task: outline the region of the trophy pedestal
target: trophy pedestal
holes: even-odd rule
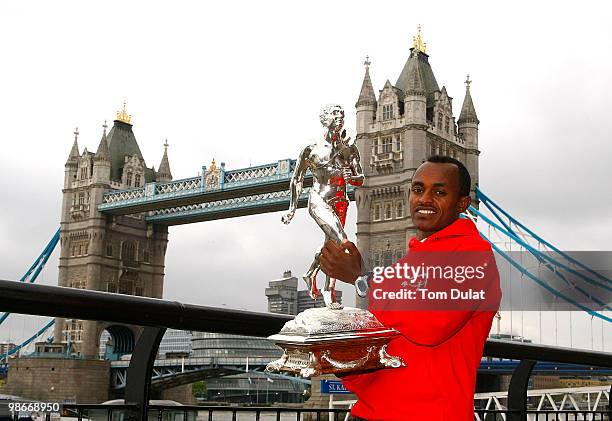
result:
[[[390,340],[400,334],[395,330],[384,327],[369,311],[347,307],[340,310],[334,310],[327,308],[317,308],[309,309],[297,315],[295,319],[287,322],[279,334],[273,335],[267,338],[282,348],[284,352],[281,358],[270,363],[266,367],[266,371],[294,373],[306,378],[323,374],[337,374],[384,368],[398,368],[406,365],[401,358],[387,354],[386,349]]]

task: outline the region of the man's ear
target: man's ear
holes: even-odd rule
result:
[[[459,199],[458,206],[458,212],[461,213],[465,212],[470,205],[471,203],[471,196],[468,195]]]

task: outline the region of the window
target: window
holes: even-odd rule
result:
[[[401,151],[402,149],[401,139],[399,135],[395,138],[395,150],[397,151]]]
[[[394,118],[393,113],[393,104],[385,104],[387,105],[383,105],[383,120],[388,120]]]
[[[132,294],[133,290],[133,280],[129,279],[121,279],[119,283],[119,293],[122,294]]]
[[[132,172],[130,171],[128,171],[126,177],[126,183],[129,187],[130,186],[132,185]]]
[[[376,139],[373,141],[372,148],[372,154],[374,155],[378,153],[378,139]]]
[[[396,261],[401,259],[405,254],[406,253],[402,250],[396,250],[395,253],[395,259]]]
[[[78,204],[80,205],[85,204],[85,194],[83,193],[79,193],[78,198]]]
[[[140,296],[143,296],[144,294],[143,282],[141,280],[138,280],[135,282],[134,295]]]
[[[372,254],[372,267],[376,267],[381,266],[381,264],[380,253],[376,253],[376,252]]]
[[[107,243],[106,248],[106,256],[111,257],[113,256],[113,247],[112,243]]]
[[[115,281],[113,280],[115,279],[111,279],[107,284],[107,292],[116,293],[117,291],[117,286]]]
[[[450,128],[449,130],[450,125],[450,121],[449,117],[446,117],[445,120],[445,132],[448,133],[450,132]]]
[[[389,202],[385,204],[385,219],[391,219],[392,217],[392,204],[393,203]]]
[[[396,217],[398,218],[402,218],[403,216],[403,201],[398,201],[396,205]]]
[[[135,246],[133,242],[129,241],[125,241],[122,245],[121,256],[122,260],[126,262],[134,262],[135,260]]]
[[[135,179],[135,187],[139,187],[143,184],[141,184],[142,180],[141,174],[137,173],[136,172]]]
[[[382,153],[391,153],[392,151],[392,137],[390,136],[386,137],[385,136],[382,140]]]
[[[381,207],[379,203],[375,203],[373,206],[373,220],[375,221],[379,221],[381,218]]]
[[[81,167],[80,172],[80,179],[82,180],[88,178],[88,169],[85,165],[85,167]]]
[[[388,250],[388,251],[383,252],[383,266],[388,267],[386,266],[391,266],[393,263],[393,252]]]
[[[437,125],[440,129],[441,131],[442,127],[442,113],[438,113]]]

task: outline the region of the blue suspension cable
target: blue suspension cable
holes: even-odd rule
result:
[[[610,309],[608,305],[597,298],[592,296],[592,294],[571,282],[567,280],[564,276],[555,270],[551,269],[545,260],[547,260],[552,263],[573,274],[580,277],[589,282],[608,290],[612,290],[607,285],[603,285],[570,268],[535,249],[520,238],[506,231],[475,208],[471,207],[470,210],[478,216],[482,218],[488,224],[507,236],[514,240],[520,245],[524,247],[538,258],[539,261],[544,263],[549,270],[562,279],[569,285],[576,289],[584,295],[595,302],[603,308]],[[492,243],[488,238],[487,240]]]
[[[58,229],[43,250],[40,255],[26,272],[20,279],[19,282],[25,282],[27,279],[31,283],[35,282],[38,276],[44,267],[50,257],[56,246],[59,241],[60,235],[60,229]],[[0,317],[0,325],[6,320],[10,313],[3,313]]]
[[[492,206],[514,223],[523,229],[539,242],[545,245],[565,258],[595,276],[607,282],[612,282],[612,280],[597,272],[570,256],[548,242],[536,234],[519,221],[513,217],[485,194],[477,187],[476,190],[476,197],[486,205],[488,209],[493,211],[491,207]]]
[[[55,319],[51,319],[47,324],[31,337],[19,345],[4,354],[0,355],[0,361],[16,353],[21,349],[27,346],[33,341],[40,336],[55,323]]]
[[[560,292],[556,290],[540,280],[516,262],[496,245],[491,243],[493,250],[498,253],[520,272],[550,292],[557,297],[562,299],[568,302],[592,316],[599,318],[608,322],[612,322],[612,318],[606,316],[590,309],[583,305],[574,301]],[[480,233],[485,239],[484,234]]]

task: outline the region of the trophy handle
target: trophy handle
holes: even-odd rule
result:
[[[367,354],[363,357],[356,360],[344,362],[333,359],[329,356],[330,352],[329,350],[324,351],[321,355],[321,360],[324,360],[330,363],[334,368],[339,369],[351,369],[359,367],[366,363],[369,360],[372,353],[376,348],[376,346],[371,346],[367,348]]]
[[[396,368],[402,367],[406,365],[401,357],[397,357],[386,353],[387,343],[380,348],[379,353],[380,363],[387,367]]]

